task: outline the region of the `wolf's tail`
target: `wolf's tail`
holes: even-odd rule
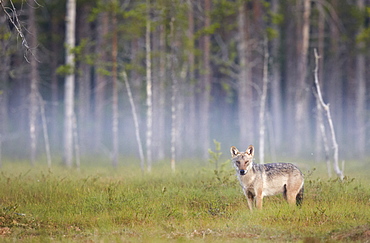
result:
[[[302,184],[302,187],[298,193],[296,197],[296,204],[297,206],[301,206],[303,201],[304,190],[304,186]]]

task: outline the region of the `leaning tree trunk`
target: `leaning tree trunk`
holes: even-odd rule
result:
[[[138,146],[140,160],[140,164],[142,173],[143,175],[145,171],[145,161],[142,143],[141,141],[139,123],[138,118],[133,96],[131,90],[128,80],[127,75],[125,71],[123,71],[122,74],[123,74],[123,78],[127,91],[130,104],[134,122],[135,129],[135,133]]]
[[[75,31],[76,9],[76,0],[68,0],[67,3],[66,28],[66,37],[65,41],[66,55],[66,64],[69,69],[69,73],[66,75],[65,82],[65,100],[64,133],[64,162],[67,167],[71,167],[73,158],[73,127],[74,105],[74,88],[75,84],[74,69],[75,65],[74,60],[74,54],[72,50],[75,46]]]

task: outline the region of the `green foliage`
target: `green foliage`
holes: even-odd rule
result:
[[[57,68],[56,72],[58,75],[65,76],[71,74],[75,73],[74,72],[74,68],[70,65],[61,65]]]
[[[231,182],[230,177],[232,173],[232,170],[227,168],[229,167],[230,169],[230,160],[226,160],[226,161],[220,164],[220,160],[222,155],[220,142],[213,140],[215,147],[215,151],[210,150],[209,148],[208,152],[210,156],[209,163],[214,166],[214,170],[213,170],[215,178],[221,184],[227,184]]]

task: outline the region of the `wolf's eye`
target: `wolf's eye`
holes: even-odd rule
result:
[[[238,161],[234,162],[238,165],[240,165],[240,161]]]

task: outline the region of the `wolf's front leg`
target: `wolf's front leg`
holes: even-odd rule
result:
[[[247,200],[248,206],[251,212],[252,210],[253,212],[254,195],[250,192],[245,192],[245,193]]]
[[[262,205],[263,199],[262,190],[260,190],[257,192],[256,199],[256,205],[257,209],[262,209]]]

